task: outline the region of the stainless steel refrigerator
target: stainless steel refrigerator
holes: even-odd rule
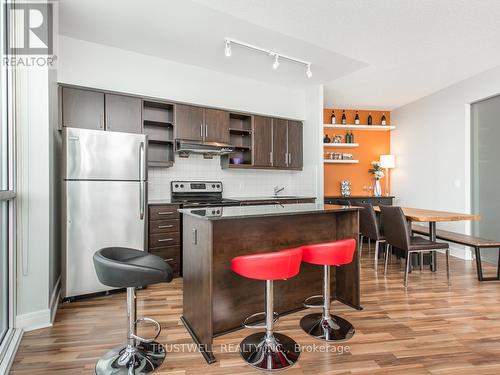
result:
[[[147,139],[145,135],[74,128],[63,128],[63,155],[62,221],[63,225],[62,288],[63,298],[67,298],[104,291],[111,289],[98,281],[94,268],[92,257],[97,250],[110,246],[135,248],[141,250],[146,250],[147,206],[147,170],[146,165]]]

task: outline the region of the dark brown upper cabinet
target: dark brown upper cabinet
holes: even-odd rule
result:
[[[273,161],[273,166],[275,167],[284,168],[288,166],[288,153],[287,149],[288,139],[287,125],[288,121],[280,119],[273,119],[273,143],[272,141],[273,147],[272,151]]]
[[[301,122],[297,121],[288,121],[288,155],[287,166],[290,168],[303,168],[303,126]]]
[[[105,123],[106,130],[111,131],[134,133],[140,134],[142,131],[142,100],[138,98],[121,95],[111,94],[105,94],[105,111],[106,119]]]
[[[62,92],[62,124],[67,127],[84,128],[98,130],[105,130],[105,106],[104,93],[91,90],[80,89],[68,87],[63,87]]]
[[[268,117],[256,116],[254,117],[253,132],[253,165],[259,167],[272,167],[272,135],[273,131],[272,126],[272,119]]]
[[[230,141],[230,132],[229,134],[230,122],[229,113],[226,111],[214,109],[204,109],[204,122],[205,128],[204,141],[226,143],[227,145]]]
[[[175,106],[175,138],[178,139],[195,140],[202,141],[205,133],[204,124],[204,108],[186,105],[177,104]]]
[[[100,130],[117,131],[121,132],[138,133],[142,133],[142,102],[140,98],[114,94],[110,94],[92,90],[68,87],[62,87],[62,126]]]
[[[221,110],[204,108],[186,105],[176,104],[175,109],[176,138],[179,139],[214,142],[229,143],[229,113],[225,111]]]

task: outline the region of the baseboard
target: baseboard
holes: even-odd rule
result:
[[[15,324],[16,328],[24,329],[22,330],[26,331],[30,331],[38,329],[52,326],[51,317],[51,310],[47,308],[42,310],[36,311],[29,313],[16,316]]]
[[[23,335],[23,329],[15,329],[9,337],[5,336],[3,346],[5,343],[5,352],[2,347],[3,356],[0,359],[0,375],[6,375],[8,374],[13,362]]]
[[[471,250],[467,247],[454,244],[450,243],[450,255],[464,260],[471,260],[473,259]]]
[[[60,276],[57,281],[51,296],[49,308],[50,308],[50,320],[51,324],[53,324],[57,311],[60,300],[61,290],[61,276]]]

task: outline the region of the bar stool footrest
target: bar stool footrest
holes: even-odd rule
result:
[[[255,324],[251,323],[252,320],[256,322],[264,321],[265,322],[266,317],[266,313],[264,312],[258,312],[260,313],[256,313],[249,316],[244,320],[243,325],[245,328],[254,329],[265,329],[266,327],[265,323],[263,324]],[[275,312],[273,314],[273,324],[275,324],[279,319],[279,314]],[[263,317],[261,318],[256,319],[258,318],[257,317]]]
[[[313,295],[315,296],[311,296],[305,299],[303,303],[303,306],[307,308],[323,308],[324,306],[324,299],[323,295]]]
[[[151,338],[144,338],[140,336],[134,335],[136,334],[131,334],[131,337],[141,342],[146,343],[151,343],[155,341],[159,336],[161,332],[161,326],[159,322],[151,318],[145,317],[136,320],[136,324],[143,322],[147,322],[152,323],[155,325],[155,336]]]

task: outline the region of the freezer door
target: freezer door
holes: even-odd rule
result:
[[[116,180],[135,181],[147,179],[146,156],[147,139],[145,135],[75,128],[63,128],[63,167],[64,179],[69,180]]]
[[[105,247],[127,247],[141,250],[145,249],[146,237],[145,239],[147,215],[144,214],[145,208],[147,186],[145,182],[107,181],[66,181],[64,188],[66,194],[64,219],[65,229],[63,266],[63,292],[64,298],[113,289],[105,286],[99,282],[94,269],[93,260],[93,254],[98,250]]]

